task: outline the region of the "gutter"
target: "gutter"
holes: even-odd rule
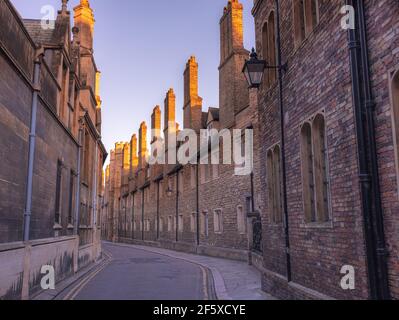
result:
[[[364,225],[364,229],[370,298],[376,300],[386,300],[390,299],[389,285],[387,265],[387,257],[388,253],[386,248],[383,221],[383,214],[379,181],[378,162],[376,148],[374,117],[375,101],[374,103],[371,92],[370,74],[368,56],[367,33],[365,24],[364,5],[363,1],[355,0],[347,0],[347,4],[356,8],[356,13],[357,29],[349,29],[348,34],[348,43],[350,55],[350,63],[352,86],[353,101],[355,114],[359,164],[359,175]]]
[[[75,213],[74,234],[78,235],[79,231],[80,215],[80,203],[81,181],[81,167],[82,149],[82,145],[83,129],[82,124],[80,119],[79,124],[78,150],[77,169],[77,184],[75,200]]]
[[[30,239],[30,225],[32,210],[33,179],[34,164],[36,141],[37,110],[38,104],[38,100],[39,94],[41,90],[40,85],[40,78],[42,58],[44,53],[43,48],[39,48],[36,53],[36,57],[34,63],[33,87],[33,91],[31,111],[30,131],[29,138],[28,170],[27,176],[26,195],[26,200],[24,216],[23,242],[28,242]]]

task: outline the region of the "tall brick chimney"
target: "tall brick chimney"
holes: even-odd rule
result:
[[[133,175],[137,169],[138,165],[137,143],[137,137],[135,133],[134,135],[132,135],[130,142],[130,165],[131,163],[130,172],[130,176],[134,176]]]
[[[126,142],[123,147],[123,167],[124,171],[130,171],[130,164],[131,158],[130,151],[130,143]]]
[[[160,139],[161,137],[161,111],[160,106],[157,105],[153,110],[152,116],[151,117],[151,121],[152,137],[151,143],[152,143]]]
[[[79,5],[74,8],[74,25],[79,28],[80,43],[82,47],[92,50],[93,46],[94,26],[95,22],[93,10],[91,8],[88,0],[81,0]]]
[[[175,134],[176,132],[176,119],[175,115],[176,109],[176,97],[174,93],[173,89],[169,89],[169,90],[166,95],[165,102],[164,100],[165,110],[164,125],[165,147],[166,151],[168,148],[168,144],[169,140],[168,138],[168,134]]]
[[[249,102],[249,96],[247,83],[242,73],[242,69],[245,62],[249,55],[249,51],[246,50],[243,45],[243,5],[237,0],[229,0],[227,5],[224,9],[223,15],[220,21],[220,54],[221,58],[219,70],[219,97],[220,117],[221,127],[226,128],[234,125],[235,119],[235,114],[248,106]]]
[[[145,122],[142,122],[140,126],[139,133],[139,149],[138,154],[139,166],[139,170],[144,169],[146,165],[147,153],[148,152],[147,147],[147,126]]]
[[[184,129],[192,129],[199,132],[202,127],[202,98],[198,96],[198,64],[194,56],[191,56],[186,65],[186,68],[184,72],[184,108],[183,106],[184,114]]]

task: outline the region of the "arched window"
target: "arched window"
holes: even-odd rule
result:
[[[269,44],[268,33],[269,35],[268,28],[268,24],[269,23],[265,22],[262,29],[262,57],[263,59],[268,60],[269,54]],[[270,81],[269,76],[268,69],[265,70],[264,80],[263,82],[265,87],[268,88],[270,85]]]
[[[269,65],[274,66],[276,65],[276,48],[275,21],[274,10],[269,15],[267,20],[264,24],[262,30],[262,57],[266,60]],[[268,88],[275,82],[277,78],[276,69],[266,69],[264,77],[264,87]]]
[[[310,223],[315,222],[327,222],[330,220],[329,213],[329,189],[328,166],[326,132],[324,116],[319,113],[313,120],[311,125],[305,122],[301,130],[301,151],[302,173],[303,197],[306,222]]]
[[[273,154],[272,150],[269,150],[267,156],[267,177],[268,197],[269,211],[272,222],[274,222],[274,215],[276,204],[275,206],[274,185],[274,180],[273,159]]]
[[[269,208],[272,223],[276,223],[277,224],[283,222],[282,215],[281,187],[281,170],[280,151],[280,147],[276,146],[268,152],[267,157],[267,182],[268,186]]]
[[[304,40],[305,36],[305,0],[293,0],[293,4],[294,26],[294,33],[295,45],[296,47],[300,45],[300,43]]]
[[[275,18],[273,10],[269,15],[268,22],[268,56],[267,60],[270,66],[276,66],[276,47],[275,26]],[[276,69],[268,69],[269,75],[270,84],[273,84],[276,80],[277,78],[276,73]]]
[[[398,181],[398,187],[399,185],[399,72],[398,70],[394,76],[393,76],[391,85],[392,105],[393,125],[395,146],[396,152],[397,167]]]
[[[320,114],[315,117],[313,124],[313,138],[314,160],[315,181],[316,199],[316,209],[318,221],[325,222],[329,220],[328,195],[329,183],[327,171],[327,148],[324,117]]]
[[[302,42],[308,34],[312,32],[319,22],[319,0],[293,0],[293,10],[294,28],[294,32],[295,46],[298,47]]]
[[[301,148],[302,170],[302,176],[304,208],[306,220],[308,222],[316,222],[316,217],[314,203],[314,180],[313,161],[312,142],[311,127],[309,123],[305,123],[301,130]]]
[[[274,190],[276,200],[275,201],[276,205],[275,216],[275,222],[277,223],[281,223],[282,221],[282,211],[281,190],[281,167],[280,152],[280,148],[281,147],[277,146],[274,148],[273,161],[274,170],[275,186],[275,192]]]

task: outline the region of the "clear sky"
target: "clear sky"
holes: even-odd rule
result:
[[[95,57],[97,65],[102,73],[101,96],[103,103],[103,140],[107,150],[112,149],[116,141],[129,141],[132,134],[138,131],[140,123],[144,120],[150,127],[150,118],[153,107],[158,104],[163,109],[164,98],[168,89],[173,87],[177,97],[177,120],[182,126],[183,88],[183,74],[186,62],[191,55],[195,55],[199,64],[199,93],[204,100],[204,109],[210,106],[218,107],[219,21],[228,0],[91,0],[91,6],[94,11],[96,21],[95,30]],[[52,5],[58,10],[61,6],[61,0],[11,0],[23,18],[42,18],[41,9],[43,5]],[[245,47],[249,49],[254,46],[254,23],[251,11],[254,0],[241,0],[244,6],[244,34]],[[69,10],[79,3],[79,0],[69,0]]]

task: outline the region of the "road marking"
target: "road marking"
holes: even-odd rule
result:
[[[90,281],[108,266],[112,259],[112,255],[104,250],[103,249],[103,253],[106,257],[106,260],[100,265],[99,269],[91,273],[90,273],[81,281],[74,287],[70,290],[70,292],[62,299],[65,300],[74,300],[76,297]]]

